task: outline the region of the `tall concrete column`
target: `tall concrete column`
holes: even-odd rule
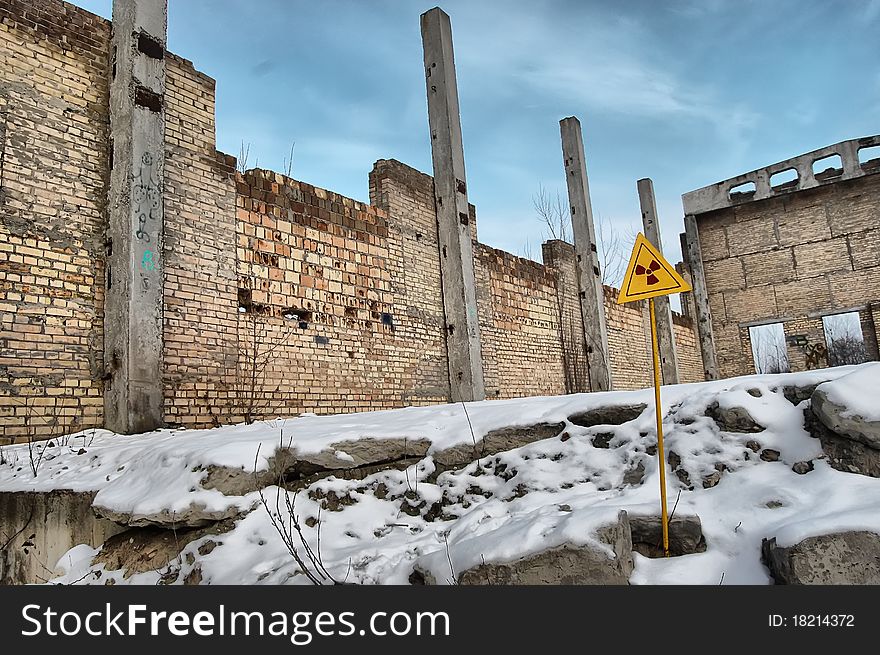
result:
[[[685,258],[690,268],[694,306],[699,342],[706,380],[714,380],[720,377],[717,362],[712,325],[712,320],[704,272],[703,262],[696,219],[694,215],[687,214],[684,221],[687,250]]]
[[[611,389],[611,374],[605,313],[604,296],[589,190],[582,135],[580,123],[576,117],[569,117],[560,121],[562,147],[573,231],[579,289],[579,298],[589,372],[590,390],[603,391]]]
[[[663,384],[677,384],[679,380],[678,367],[670,302],[668,296],[659,296],[654,299]],[[644,231],[646,238],[662,255],[662,245],[652,180],[648,178],[638,180],[637,185]]]
[[[421,15],[421,29],[424,57],[433,163],[435,201],[437,220],[442,288],[446,325],[447,357],[452,402],[485,399],[479,325],[477,310],[473,247],[471,236],[465,169],[450,17],[438,7]]]
[[[112,14],[110,117],[112,157],[109,198],[109,223],[107,247],[107,286],[104,329],[105,364],[107,371],[105,394],[105,426],[122,434],[153,430],[163,424],[161,367],[162,355],[162,282],[163,200],[165,49],[167,30],[167,0],[114,0]]]

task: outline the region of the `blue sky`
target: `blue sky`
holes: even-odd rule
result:
[[[558,120],[574,114],[582,121],[594,211],[624,234],[640,225],[636,180],[653,178],[667,258],[678,261],[682,193],[834,142],[880,132],[880,0],[692,0],[599,2],[555,0],[446,0],[441,6],[452,18],[470,201],[477,205],[480,241],[521,254],[527,241],[538,258],[544,233],[531,202],[539,187],[565,195]],[[250,163],[280,171],[294,141],[293,177],[362,200],[368,200],[368,173],[377,158],[395,158],[430,174],[431,161],[418,15],[436,5],[436,0],[169,0],[169,48],[217,80],[217,148],[237,156],[243,141],[250,144]],[[75,4],[109,18],[112,0],[75,0]]]

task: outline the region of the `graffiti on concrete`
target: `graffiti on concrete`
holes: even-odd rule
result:
[[[157,262],[154,259],[154,253],[149,249],[144,252],[141,262],[142,268],[148,271],[152,271],[156,269]]]
[[[141,168],[135,179],[135,183],[132,189],[132,204],[136,209],[138,217],[138,228],[135,234],[136,238],[143,241],[151,242],[149,222],[157,221],[160,217],[161,207],[161,192],[157,172],[154,168],[154,159],[151,153],[145,152],[141,159]]]

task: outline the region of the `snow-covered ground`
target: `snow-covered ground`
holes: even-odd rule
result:
[[[333,577],[359,583],[406,584],[416,564],[442,582],[479,563],[507,561],[565,543],[596,544],[595,528],[613,522],[620,508],[634,515],[659,515],[659,478],[652,390],[467,403],[410,409],[322,417],[310,416],[205,430],[164,430],[124,437],[101,430],[78,433],[49,445],[34,477],[27,445],[5,448],[0,471],[0,491],[66,489],[97,492],[94,504],[124,514],[179,513],[195,506],[210,511],[240,513],[231,532],[189,542],[176,562],[179,583],[197,566],[204,584],[307,583],[273,525],[259,493],[275,508],[277,495],[289,493],[272,486],[237,497],[202,487],[209,467],[218,466],[250,472],[266,470],[280,442],[296,453],[331,452],[339,462],[351,457],[338,444],[366,439],[401,438],[431,442],[426,456],[405,470],[380,471],[359,480],[324,477],[291,497],[307,538]],[[793,374],[753,376],[662,388],[665,448],[678,454],[690,486],[666,468],[670,511],[677,501],[676,515],[699,514],[708,550],[670,559],[651,559],[635,554],[634,584],[719,584],[764,584],[772,582],[759,557],[762,538],[776,537],[782,547],[810,536],[848,529],[880,531],[880,479],[836,471],[823,461],[821,445],[804,430],[803,403],[796,407],[782,395],[782,386],[806,386],[833,379],[833,400],[866,417],[880,417],[880,363]],[[471,445],[492,429],[545,422],[565,424],[561,435],[486,457],[436,476],[433,454],[457,445]],[[81,544],[61,558],[62,582],[91,583],[90,568],[103,571],[96,583],[156,584],[161,570],[129,575],[90,564],[97,550]],[[619,426],[578,427],[567,417],[598,406],[647,403],[648,407],[638,418]],[[714,401],[722,408],[744,407],[765,430],[754,433],[723,432],[705,412]],[[779,452],[778,461],[764,461],[747,441]],[[813,460],[813,471],[795,474],[793,464]],[[625,474],[643,466],[641,482],[624,481]],[[708,489],[701,482],[723,469],[720,482]],[[319,504],[329,496],[341,501],[322,511]],[[209,539],[219,544],[212,549],[201,548]]]

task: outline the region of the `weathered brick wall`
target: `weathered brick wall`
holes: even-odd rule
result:
[[[64,3],[0,0],[0,206],[0,420],[0,445],[15,439],[42,438],[102,424],[103,364],[104,232],[108,170],[109,109],[109,22]]]
[[[204,426],[234,414],[232,379],[237,368],[239,315],[237,310],[236,215],[235,159],[217,152],[215,146],[214,80],[195,70],[191,62],[170,54],[166,58],[165,130],[165,190],[163,341],[164,411],[166,422],[173,425]]]
[[[448,392],[432,188],[430,179],[394,161],[378,162],[371,176],[371,196],[385,208],[368,205],[269,171],[255,170],[237,176],[234,226],[237,285],[232,306],[238,315],[236,362],[225,370],[226,393],[210,404],[209,414],[216,422],[303,412],[331,413],[445,402]],[[205,416],[189,417],[191,421],[203,424]]]
[[[259,349],[274,348],[261,385],[267,411],[275,414],[308,411],[325,413],[399,406],[408,381],[403,362],[395,356],[394,309],[388,266],[388,226],[384,211],[268,171],[252,171],[238,178],[239,204],[237,225],[239,293],[245,335],[254,318],[268,331],[255,351],[245,352],[245,366],[260,356]]]
[[[705,380],[704,369],[694,322],[690,317],[681,315],[673,312],[673,327],[678,365],[679,381],[683,383],[701,382]],[[690,294],[682,294],[685,296]]]
[[[863,307],[880,298],[880,176],[875,174],[851,180],[710,212],[697,217],[719,366],[724,377],[754,372],[751,350],[744,346],[743,337],[745,324],[774,319],[785,322]],[[799,370],[803,357],[789,348],[791,370]],[[865,338],[870,351],[877,335],[868,333]],[[824,339],[824,335],[814,329],[809,332],[813,339]]]
[[[214,81],[182,58],[166,54],[163,281],[164,413],[167,424],[191,427],[308,411],[326,413],[447,402],[449,391],[432,178],[394,160],[379,160],[370,174],[371,206],[265,170],[235,173],[235,158],[216,152]],[[109,155],[109,22],[58,0],[40,3],[0,0],[0,203],[0,319],[0,439],[42,437],[102,423],[104,261]],[[488,398],[588,391],[573,247],[563,242],[545,243],[543,265],[477,243],[476,212],[471,208],[478,304]],[[608,304],[609,320],[622,316],[611,345],[617,389],[649,385],[644,318],[639,309]],[[682,345],[696,352],[686,325]],[[635,364],[636,352],[647,365]]]
[[[560,348],[563,360],[564,381],[566,393],[576,393],[590,391],[588,365],[584,342],[582,315],[577,293],[578,285],[576,266],[576,254],[573,245],[561,240],[552,240],[542,244],[543,262],[556,272],[557,283],[556,294],[559,329]]]
[[[370,200],[372,205],[385,212],[388,229],[388,269],[394,306],[392,311],[399,354],[405,363],[409,380],[400,400],[405,405],[420,405],[446,402],[449,396],[445,335],[445,323],[441,290],[439,251],[432,178],[395,160],[379,160],[369,175]]]
[[[612,381],[614,389],[631,389],[642,388],[653,385],[650,326],[648,322],[646,304],[642,301],[621,305],[617,304],[618,290],[605,285],[604,291],[606,322],[611,360]]]
[[[566,392],[563,353],[560,341],[560,326],[556,274],[541,264],[477,243],[474,252],[478,294],[483,300],[480,321],[484,373],[487,399],[561,394]]]
[[[612,370],[612,378],[615,389],[637,389],[653,385],[653,369],[651,345],[650,318],[647,301],[639,301],[622,305],[617,305],[618,289],[604,286],[606,315]],[[689,318],[673,312],[673,329],[678,362],[679,382],[684,383],[704,381],[703,365],[693,321]]]

